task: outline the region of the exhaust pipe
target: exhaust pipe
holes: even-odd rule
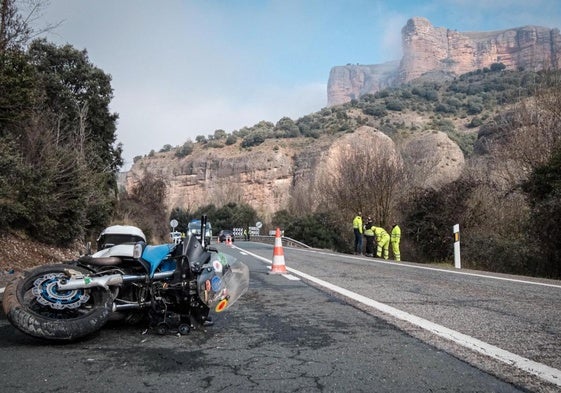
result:
[[[58,290],[72,290],[84,288],[98,287],[102,287],[106,289],[111,285],[121,285],[123,282],[123,275],[119,274],[115,274],[111,275],[96,277],[91,277],[87,276],[76,278],[66,279],[60,280],[57,284]]]
[[[58,290],[70,290],[97,287],[102,287],[109,290],[109,286],[119,286],[126,282],[136,282],[149,280],[149,275],[130,275],[112,274],[114,275],[98,276],[94,277],[86,276],[76,276],[73,278],[60,280],[57,284]],[[172,277],[175,271],[168,271],[166,272],[161,272],[155,273],[153,279],[158,280]]]

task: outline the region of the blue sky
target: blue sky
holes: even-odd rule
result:
[[[79,49],[86,49],[91,62],[112,76],[114,95],[111,111],[119,113],[118,139],[124,146],[125,170],[130,167],[134,156],[147,154],[167,144],[177,146],[199,135],[211,135],[218,128],[228,132],[266,120],[275,123],[284,115],[294,119],[319,110],[327,105],[327,83],[331,67],[350,63],[374,64],[401,59],[401,29],[409,18],[419,16],[427,18],[434,26],[463,31],[489,31],[529,25],[561,28],[561,0],[392,0],[128,0],[51,0],[44,9],[41,22],[62,24],[46,36],[48,40],[61,45],[68,43]]]

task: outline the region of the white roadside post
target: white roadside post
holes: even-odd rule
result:
[[[455,224],[453,227],[454,239],[454,260],[455,268],[460,269],[461,269],[460,250],[460,235],[459,224]]]

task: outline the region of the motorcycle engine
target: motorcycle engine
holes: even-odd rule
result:
[[[197,282],[193,282],[172,284],[164,283],[159,283],[153,287],[153,294],[149,316],[150,320],[150,327],[155,329],[160,334],[174,333],[178,332],[184,334],[194,327],[193,321],[203,323],[208,318],[209,308],[197,300],[197,296],[193,296],[196,292]]]

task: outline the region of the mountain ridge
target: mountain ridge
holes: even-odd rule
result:
[[[521,69],[535,71],[561,68],[561,35],[558,28],[551,29],[544,27],[530,25],[501,30],[482,32],[473,31],[461,32],[442,27],[434,27],[427,18],[419,17],[412,17],[401,30],[402,36],[403,55],[400,61],[387,62],[380,65],[354,65],[336,66],[331,69],[328,82],[327,95],[328,107],[343,104],[366,94],[372,94],[385,88],[398,86],[421,77],[426,74],[438,72],[445,73],[452,77],[499,63],[503,64],[507,70],[517,70]]]

